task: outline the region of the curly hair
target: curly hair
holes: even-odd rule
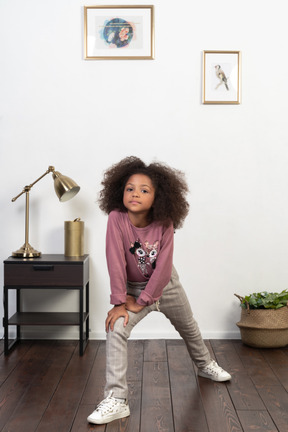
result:
[[[104,188],[100,191],[98,202],[101,210],[108,214],[113,210],[118,210],[123,212],[127,211],[123,203],[123,195],[125,186],[129,178],[135,174],[142,174],[146,175],[150,178],[155,189],[155,197],[153,205],[148,216],[149,222],[155,221],[160,222],[166,226],[172,222],[175,229],[181,228],[189,210],[189,205],[186,199],[186,195],[188,192],[188,186],[185,179],[184,173],[165,164],[157,162],[146,165],[140,158],[133,156],[125,158],[118,163],[111,166],[104,174],[104,178],[101,184]]]

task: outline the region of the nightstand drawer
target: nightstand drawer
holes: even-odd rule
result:
[[[83,286],[83,265],[65,265],[50,263],[27,263],[24,264],[15,264],[5,265],[4,272],[4,285],[13,286],[22,285],[20,286],[38,287],[43,286],[47,287],[51,286],[60,287],[66,287]]]

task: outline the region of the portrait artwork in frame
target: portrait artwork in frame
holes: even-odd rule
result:
[[[202,100],[204,104],[240,104],[240,85],[241,57],[240,51],[203,51],[203,96]]]
[[[84,6],[84,58],[93,60],[114,59],[119,59],[123,60],[132,59],[154,59],[154,6],[150,5],[124,6],[105,6]]]

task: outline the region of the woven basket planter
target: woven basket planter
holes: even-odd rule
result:
[[[278,348],[288,345],[288,307],[283,307],[278,309],[242,309],[240,322],[236,323],[240,330],[242,342],[252,347],[263,348]]]

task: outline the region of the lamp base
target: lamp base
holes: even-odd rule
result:
[[[41,256],[41,252],[40,252],[36,250],[28,243],[26,244],[24,244],[21,248],[16,251],[12,253],[12,257],[23,258],[36,258]]]

